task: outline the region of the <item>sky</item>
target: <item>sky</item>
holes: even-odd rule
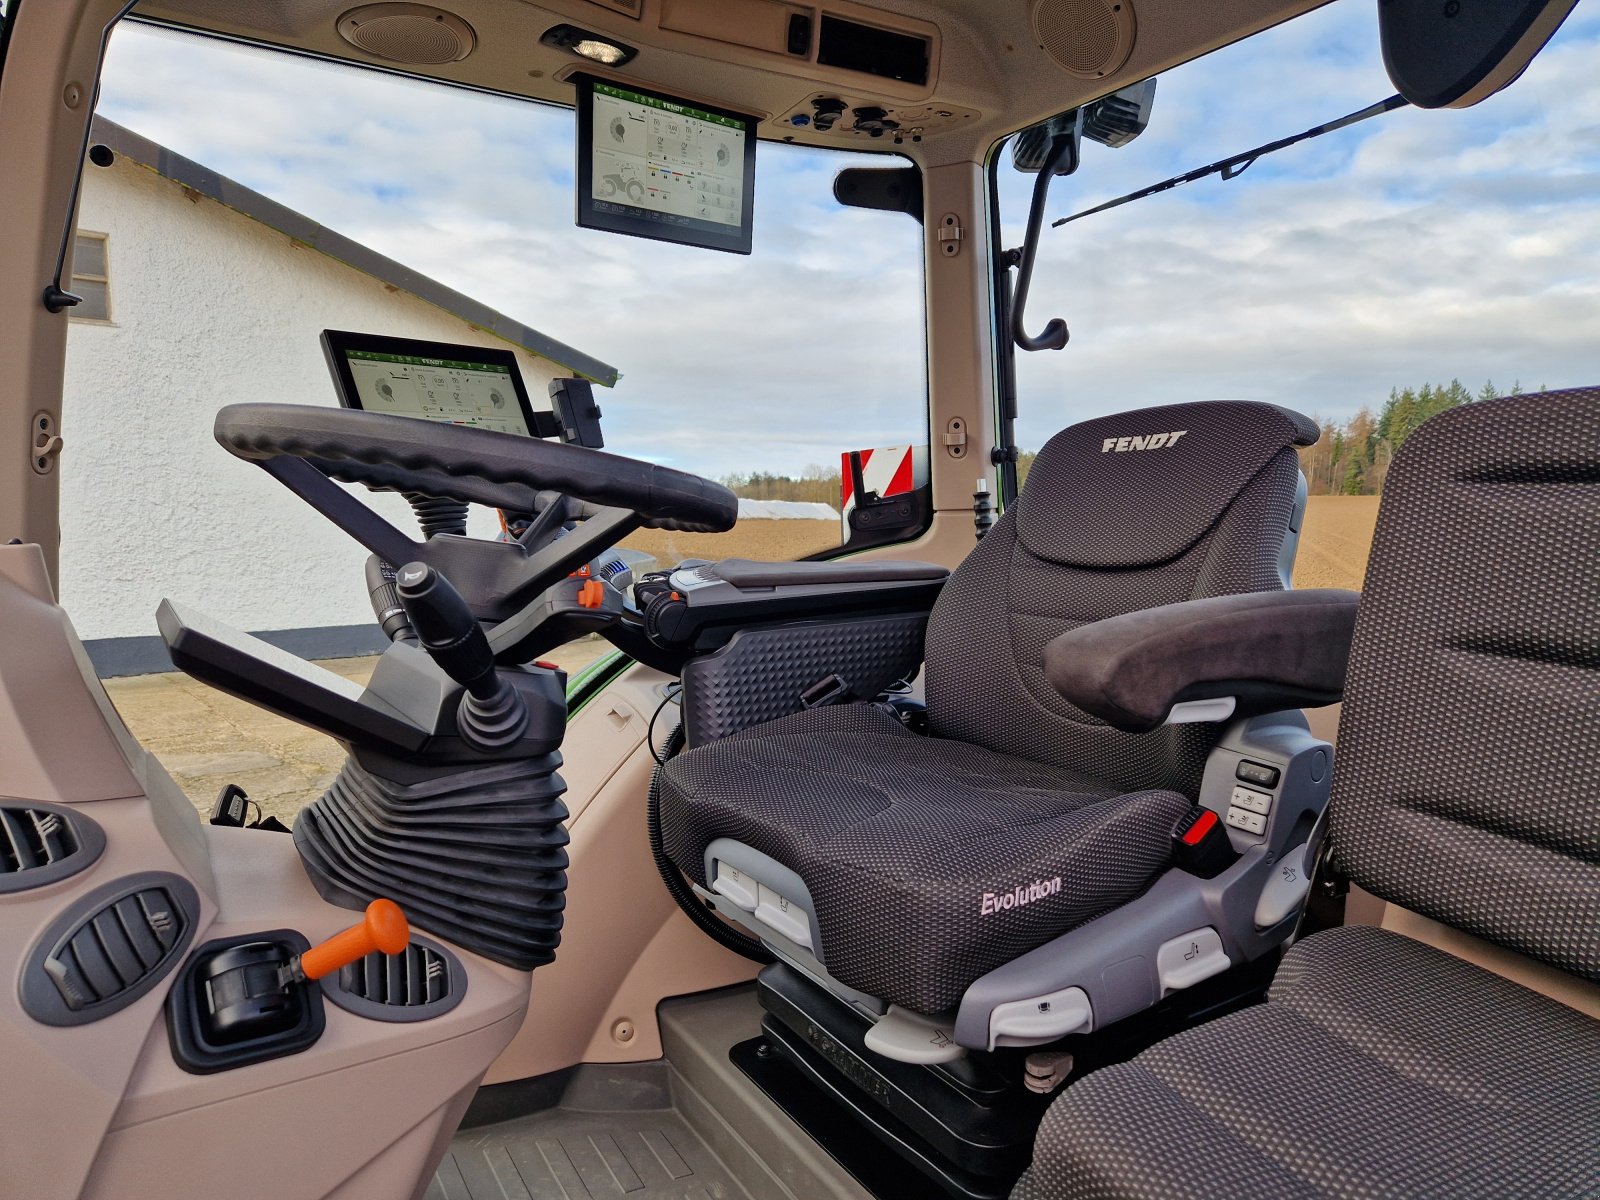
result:
[[[830,196],[836,170],[870,159],[763,143],[758,160],[755,253],[747,258],[574,228],[571,113],[127,25],[114,34],[100,96],[101,113],[620,369],[624,378],[603,400],[609,449],[711,475],[837,464],[840,449],[927,441],[920,230],[906,215],[843,209]],[[1518,83],[1473,110],[1401,111],[1262,160],[1234,181],[1207,180],[1045,233],[1026,324],[1035,332],[1057,314],[1073,329],[1067,349],[1019,356],[1020,444],[1033,448],[1066,423],[1107,412],[1191,399],[1262,398],[1335,420],[1381,404],[1392,387],[1431,381],[1566,386],[1600,382],[1600,55],[1600,9],[1586,0]],[[1079,173],[1054,183],[1047,214],[1052,218],[1365,106],[1393,92],[1380,63],[1372,0],[1338,0],[1323,9],[1161,76],[1149,131],[1119,151],[1088,144]],[[1032,178],[1001,165],[1003,244],[1019,241]]]

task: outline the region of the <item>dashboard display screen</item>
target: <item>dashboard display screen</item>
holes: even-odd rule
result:
[[[513,354],[509,351],[326,330],[323,335],[324,349],[344,407],[484,428],[499,432],[541,437]]]
[[[586,76],[578,76],[577,223],[581,226],[745,254],[751,251],[756,119]]]

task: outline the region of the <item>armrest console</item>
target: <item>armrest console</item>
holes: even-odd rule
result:
[[[1233,717],[1333,703],[1341,696],[1359,597],[1357,593],[1332,588],[1213,597],[1157,607],[1083,625],[1053,639],[1045,649],[1045,674],[1065,699],[1120,729],[1143,733],[1167,722],[1175,705],[1216,698],[1233,698]]]
[[[930,611],[949,572],[938,564],[894,561],[842,562],[760,562],[744,559],[729,560],[680,568],[670,573],[669,584],[677,599],[657,606],[648,623],[651,640],[661,646],[682,646],[696,653],[705,653],[727,644],[735,632],[756,626],[810,620]]]

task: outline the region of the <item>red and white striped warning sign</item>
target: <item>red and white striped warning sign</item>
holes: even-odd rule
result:
[[[852,463],[853,456],[859,453],[862,488],[883,498],[904,494],[927,483],[927,446],[902,445],[844,452],[841,456],[841,514],[843,539],[848,542],[850,534],[849,516],[856,503]]]

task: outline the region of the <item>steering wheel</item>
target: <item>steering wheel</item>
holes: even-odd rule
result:
[[[737,499],[728,488],[699,476],[597,450],[520,435],[361,410],[285,404],[254,403],[225,406],[215,418],[215,440],[232,454],[260,466],[375,554],[394,566],[420,561],[436,568],[450,580],[481,620],[501,623],[488,636],[502,662],[512,660],[538,623],[538,596],[639,526],[693,532],[726,532],[737,520]],[[556,490],[593,508],[575,531],[533,551],[519,543],[442,537],[415,542],[333,481],[477,503],[514,512],[536,512]]]

